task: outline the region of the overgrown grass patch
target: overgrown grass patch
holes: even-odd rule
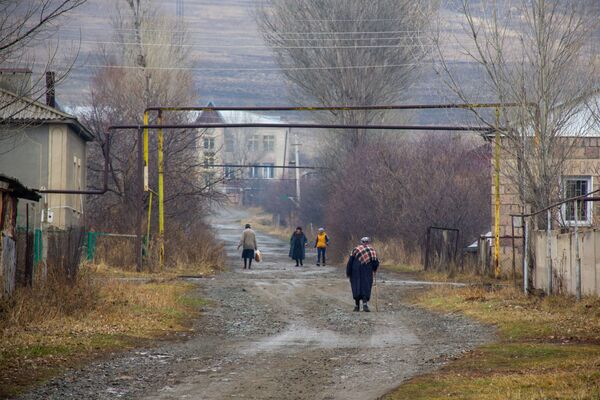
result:
[[[101,274],[85,267],[76,282],[69,283],[51,277],[44,286],[38,285],[32,289],[20,289],[11,301],[3,304],[0,313],[0,397],[12,396],[32,384],[51,378],[67,367],[104,356],[112,351],[118,351],[147,343],[151,340],[167,337],[177,332],[189,331],[192,320],[206,303],[193,292],[193,284],[165,278],[140,282],[114,278],[104,270]]]
[[[596,298],[586,298],[580,303],[569,297],[555,296],[542,299],[529,297],[511,288],[488,291],[481,288],[435,288],[418,296],[414,302],[430,309],[443,312],[459,312],[485,323],[492,324],[498,328],[500,342],[480,347],[462,358],[452,361],[439,371],[412,379],[387,396],[386,399],[444,399],[448,398],[479,399],[600,399],[600,300]]]

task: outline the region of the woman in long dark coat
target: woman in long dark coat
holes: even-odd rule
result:
[[[303,261],[305,257],[305,248],[307,244],[308,240],[303,232],[301,227],[297,227],[295,231],[292,235],[290,241],[290,246],[289,257],[296,261],[296,267],[303,265]]]
[[[363,300],[363,311],[369,312],[368,303],[370,299],[374,275],[378,268],[379,262],[375,249],[370,244],[370,240],[367,236],[361,239],[361,245],[354,248],[349,258],[346,268],[346,274],[350,281],[355,305],[354,311],[360,311],[360,300]]]

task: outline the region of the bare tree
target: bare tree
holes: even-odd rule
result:
[[[0,67],[15,66],[21,68],[30,68],[36,62],[35,57],[31,54],[36,44],[42,41],[46,42],[48,49],[47,59],[41,61],[43,66],[42,70],[46,71],[51,67],[58,53],[58,48],[56,44],[52,45],[50,41],[55,36],[57,23],[71,11],[85,3],[88,0],[26,0],[22,1],[10,0],[0,0]],[[19,93],[36,99],[45,93],[41,88],[37,88],[42,79],[33,83],[29,82],[23,87],[17,88]],[[57,75],[57,82],[65,78],[69,69]],[[8,105],[0,105],[1,108]]]
[[[266,42],[270,46],[285,77],[293,84],[292,93],[296,102],[306,101],[326,105],[365,105],[388,104],[405,97],[426,50],[426,32],[429,18],[434,8],[434,1],[392,0],[379,0],[366,3],[361,0],[268,0],[258,12],[259,25]],[[381,120],[386,113],[382,111],[364,111],[356,112],[340,111],[320,116],[329,121],[351,124],[366,124]],[[337,150],[356,147],[364,140],[365,131],[342,132],[343,139],[335,143]]]
[[[188,54],[175,38],[175,22],[164,18],[158,19],[149,1],[137,1],[123,0],[119,6],[114,22],[119,32],[133,32],[134,42],[117,34],[116,39],[124,44],[115,54],[104,50],[103,59],[106,67],[99,70],[92,82],[91,109],[88,121],[96,135],[97,145],[91,156],[90,174],[98,180],[102,167],[101,147],[104,143],[104,132],[109,125],[121,123],[142,123],[143,112],[148,106],[163,105],[175,106],[196,104],[197,95],[191,72],[183,68],[190,63]],[[223,177],[217,177],[217,181],[206,181],[203,174],[202,135],[206,132],[195,130],[164,130],[165,187],[165,211],[167,218],[167,235],[176,232],[189,232],[201,225],[209,202],[219,197],[216,186]],[[143,204],[139,202],[140,183],[137,174],[137,156],[138,134],[131,131],[115,132],[111,139],[110,180],[110,191],[108,195],[91,199],[97,218],[91,222],[102,228],[128,232],[133,225],[133,218],[141,207],[146,208],[148,204],[147,196]],[[156,191],[157,171],[157,144],[155,131],[151,131],[150,148],[150,186]],[[190,115],[164,112],[163,119],[165,123],[189,122]]]
[[[593,34],[599,27],[598,2],[590,1],[547,0],[483,1],[474,6],[468,0],[461,0],[459,9],[464,19],[463,25],[467,40],[462,40],[462,51],[479,69],[483,78],[479,82],[477,94],[469,89],[459,71],[451,65],[452,54],[446,51],[444,40],[438,41],[441,64],[448,86],[462,101],[471,103],[481,101],[481,91],[488,93],[492,100],[507,103],[517,103],[519,107],[502,109],[501,124],[504,128],[502,146],[509,159],[503,166],[506,176],[518,187],[521,204],[542,209],[560,196],[560,180],[575,142],[566,137],[586,136],[592,126],[593,120],[585,109],[599,86],[598,69],[594,63],[596,55],[593,46]],[[496,125],[494,118],[474,110],[478,118],[492,127]]]

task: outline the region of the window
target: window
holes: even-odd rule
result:
[[[214,153],[205,153],[204,158],[204,166],[207,167],[215,164],[215,160]]]
[[[204,138],[204,149],[207,150],[214,150],[215,148],[215,138]]]
[[[266,135],[264,136],[263,137],[263,147],[265,152],[269,152],[274,151],[275,145],[275,137],[272,135]]]
[[[225,139],[225,152],[229,152],[231,153],[235,151],[235,143],[233,137],[229,136],[226,136]]]
[[[268,164],[264,164],[263,171],[263,177],[267,179],[273,179],[274,177],[274,168],[272,163],[266,163]]]
[[[248,140],[247,145],[249,151],[258,151],[259,149],[259,139],[258,135],[252,135]]]
[[[225,179],[230,180],[232,180],[236,178],[236,169],[233,167],[224,167],[224,175]]]
[[[577,177],[563,177],[563,190],[564,198],[569,198],[588,194],[591,190],[592,184],[592,180],[590,176],[581,176]],[[584,202],[580,199],[577,203],[577,222],[583,224],[590,224],[591,220],[592,202]],[[564,221],[570,224],[574,224],[575,220],[575,202],[570,202],[563,205],[562,210]]]
[[[261,178],[261,168],[257,166],[254,166],[249,169],[249,174],[250,178]]]

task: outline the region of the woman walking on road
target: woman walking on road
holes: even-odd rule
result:
[[[379,265],[379,261],[375,249],[371,246],[369,237],[362,237],[360,245],[353,249],[348,261],[346,268],[346,275],[349,279],[351,284],[352,292],[355,303],[354,311],[360,311],[360,300],[363,300],[363,311],[369,312],[368,303],[370,299],[374,277]]]
[[[301,227],[297,227],[295,231],[292,235],[290,241],[290,246],[289,257],[293,259],[296,263],[296,267],[303,265],[303,261],[305,257],[305,248],[307,244],[308,240],[303,232]]]
[[[242,246],[243,250],[242,253],[242,257],[244,264],[244,269],[251,269],[252,261],[254,259],[255,253],[257,249],[256,234],[251,228],[251,224],[246,224],[242,236],[238,245],[238,251]]]
[[[315,247],[317,250],[317,261],[316,265],[319,266],[321,265],[321,259],[322,261],[322,265],[326,267],[326,251],[329,244],[329,238],[325,232],[324,228],[319,228],[317,236],[315,242]]]

